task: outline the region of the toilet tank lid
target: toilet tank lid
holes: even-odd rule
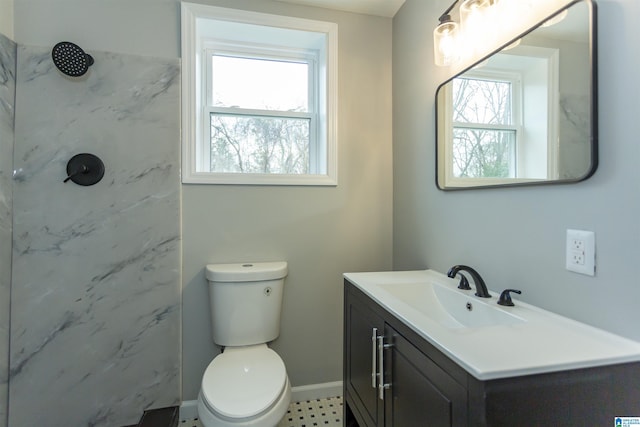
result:
[[[217,282],[245,282],[280,279],[284,277],[288,274],[287,262],[278,262],[244,263],[216,264],[210,264],[206,266],[206,277],[208,281]]]

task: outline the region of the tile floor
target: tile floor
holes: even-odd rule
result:
[[[342,426],[343,406],[342,396],[327,398],[298,402],[291,403],[285,416],[277,427],[335,427]],[[187,419],[180,422],[178,427],[203,427],[198,419]]]

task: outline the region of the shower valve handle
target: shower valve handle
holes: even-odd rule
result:
[[[83,164],[84,165],[80,165],[79,169],[77,170],[66,178],[63,182],[65,183],[72,179],[73,178],[81,174],[86,174],[90,171],[89,167]]]
[[[80,153],[71,158],[67,164],[66,170],[67,176],[63,182],[65,183],[70,180],[79,185],[84,186],[90,186],[95,184],[103,178],[105,171],[104,163],[95,155],[87,153]]]

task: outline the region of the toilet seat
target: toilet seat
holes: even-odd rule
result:
[[[265,344],[242,347],[227,347],[223,353],[214,358],[205,371],[202,382],[201,393],[205,404],[219,414],[230,419],[249,418],[257,415],[271,408],[280,397],[287,383],[286,369],[281,358]]]

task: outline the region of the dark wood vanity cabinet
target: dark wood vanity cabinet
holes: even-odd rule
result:
[[[384,320],[375,313],[369,305],[361,304],[359,300],[350,297],[349,302],[345,301],[345,334],[344,385],[349,395],[353,396],[352,405],[352,411],[357,411],[360,427],[372,427],[384,424],[384,411],[383,402],[378,398],[377,383],[377,335],[384,330]]]
[[[390,385],[385,397],[385,425],[403,427],[428,426],[467,426],[467,398],[466,389],[394,329],[388,325],[384,332],[391,345],[388,350],[389,358],[388,369],[385,370],[385,379]]]
[[[640,416],[640,362],[484,381],[477,380],[400,320],[373,301],[355,286],[345,279],[344,321],[344,426],[349,427],[368,427],[515,426],[593,426],[614,425],[615,416]],[[380,385],[389,385],[380,396]],[[380,355],[380,337],[382,337],[382,367]],[[495,351],[509,351],[507,345]]]
[[[383,310],[346,281],[345,302],[345,353],[344,366],[345,426],[356,425],[360,427],[391,426],[400,427],[467,426],[467,392],[465,387],[410,341],[413,337],[407,338],[408,329],[394,319],[388,317]],[[388,389],[383,386],[390,383]]]

